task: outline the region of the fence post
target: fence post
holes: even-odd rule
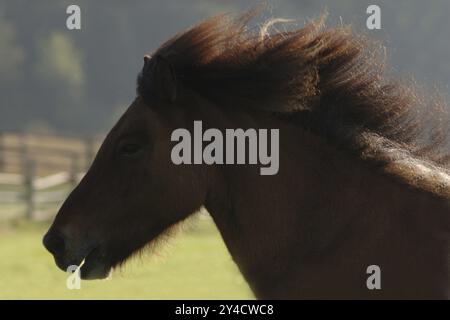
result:
[[[35,164],[33,161],[27,159],[24,174],[24,198],[26,206],[26,218],[27,220],[31,220],[33,219],[34,211],[34,188],[33,183],[36,171]]]
[[[24,134],[21,134],[20,137],[20,153],[23,160],[24,161],[21,161],[22,169],[25,173],[27,171],[30,163],[29,162],[31,161],[29,156],[28,143]]]

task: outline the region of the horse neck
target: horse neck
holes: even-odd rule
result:
[[[408,188],[387,176],[378,173],[366,163],[322,142],[321,139],[294,126],[281,122],[273,125],[280,128],[280,172],[274,176],[259,176],[256,170],[248,166],[221,166],[215,179],[216,184],[210,193],[206,205],[214,219],[232,256],[257,295],[264,298],[275,297],[347,297],[384,297],[413,294],[443,295],[443,289],[448,282],[447,242],[438,239],[436,217],[448,212],[446,203],[431,196],[425,192]],[[390,290],[371,292],[366,288],[366,267],[374,264],[379,265],[383,273],[383,281]],[[411,287],[421,287],[420,293],[416,290],[410,291]]]

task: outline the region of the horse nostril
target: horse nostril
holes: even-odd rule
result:
[[[64,238],[61,236],[57,234],[53,233],[48,233],[44,236],[43,241],[43,243],[45,247],[48,251],[54,255],[58,255],[62,254],[65,249],[65,245]]]

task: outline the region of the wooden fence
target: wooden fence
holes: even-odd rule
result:
[[[82,138],[10,133],[0,133],[0,220],[22,217],[36,220],[47,219],[55,214],[58,208],[70,191],[79,181],[89,166],[99,146],[101,138],[97,137]]]

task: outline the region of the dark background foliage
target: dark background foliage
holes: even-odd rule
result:
[[[262,3],[261,1],[151,0],[121,1],[117,0],[73,1],[42,0],[36,1],[13,0],[0,0],[0,130],[86,134],[104,132],[112,125],[134,97],[136,76],[142,65],[142,56],[154,50],[166,39],[201,19],[223,12],[240,12]],[[420,83],[430,88],[437,86],[443,94],[447,96],[450,79],[450,18],[450,2],[446,0],[421,1],[417,0],[364,1],[358,0],[279,0],[265,2],[268,6],[258,24],[270,17],[279,17],[295,19],[300,27],[308,19],[319,16],[325,9],[329,12],[328,25],[333,26],[342,20],[344,24],[352,23],[355,29],[379,40],[388,47],[389,64],[406,77],[413,77]],[[366,8],[371,4],[380,5],[382,12],[382,30],[366,30]],[[69,4],[78,4],[81,8],[82,30],[67,30],[65,23],[67,17],[66,9]]]

